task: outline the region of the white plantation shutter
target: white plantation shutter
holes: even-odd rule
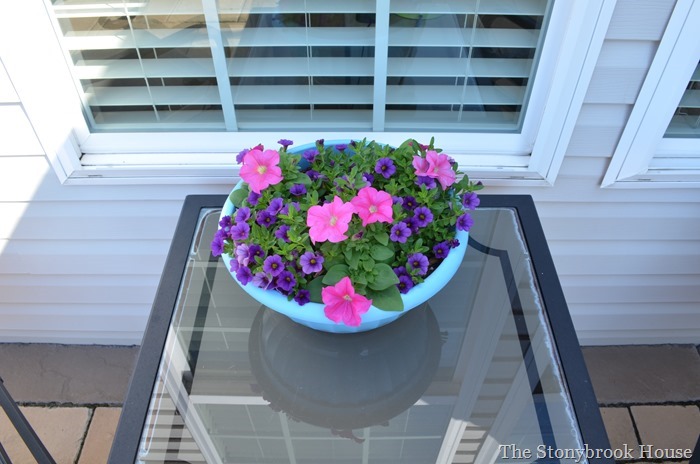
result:
[[[671,138],[696,138],[700,137],[700,61],[694,71],[683,95],[665,133],[664,137]]]
[[[321,0],[185,0],[117,1],[53,0],[48,7],[59,24],[62,44],[82,97],[85,114],[92,132],[147,131],[263,131],[326,130],[464,132],[519,132],[522,124],[552,1],[542,0],[445,0],[441,1],[385,0],[355,0],[348,2]]]

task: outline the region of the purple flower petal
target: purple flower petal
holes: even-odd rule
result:
[[[303,274],[312,274],[321,271],[324,260],[323,256],[319,252],[319,254],[311,252],[305,252],[299,259],[299,263],[301,266]]]
[[[469,213],[465,213],[460,216],[459,216],[457,220],[456,227],[459,230],[465,231],[469,231],[472,226],[473,226],[474,222]]]
[[[396,168],[394,164],[392,159],[385,157],[378,160],[375,166],[375,172],[381,175],[387,179],[391,177],[396,171]]]
[[[241,222],[234,225],[231,229],[231,236],[233,240],[246,240],[249,236],[250,230],[250,226],[245,222]]]
[[[282,258],[278,255],[269,255],[265,260],[263,264],[263,270],[267,273],[272,276],[277,276],[283,271],[285,267]]]
[[[427,272],[429,262],[426,256],[421,253],[415,253],[408,256],[407,269],[410,271],[416,271],[418,275],[425,275]]]
[[[430,209],[424,206],[420,206],[414,210],[414,215],[413,217],[417,223],[418,227],[424,227],[431,223],[433,219],[433,215]]]
[[[297,292],[297,293],[294,297],[294,301],[295,301],[300,305],[304,305],[309,302],[310,302],[310,294],[308,290],[302,289]]]

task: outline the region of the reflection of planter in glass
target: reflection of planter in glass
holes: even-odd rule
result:
[[[413,405],[422,395],[430,384],[439,364],[442,343],[437,322],[430,308],[426,306],[411,312],[393,324],[375,331],[339,337],[309,329],[292,323],[286,318],[264,308],[259,311],[252,326],[249,341],[249,352],[252,370],[264,397],[274,409],[283,411],[294,419],[340,432],[385,423]]]

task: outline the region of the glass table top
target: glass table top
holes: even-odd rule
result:
[[[400,463],[404,464],[506,462],[560,462],[561,451],[584,447],[526,243],[515,209],[483,207],[475,211],[469,246],[460,269],[448,285],[425,304],[410,311],[390,325],[360,334],[327,334],[305,328],[254,301],[234,281],[221,260],[210,256],[209,245],[218,223],[219,209],[202,209],[180,287],[138,451],[137,463]]]

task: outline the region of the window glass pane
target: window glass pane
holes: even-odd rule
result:
[[[227,2],[219,3],[219,19],[224,39],[226,66],[230,81],[237,125],[239,130],[314,130],[318,129],[347,130],[372,130],[372,125],[375,22],[374,2],[360,1],[340,5],[336,2],[292,1],[281,2],[254,1],[245,3]]]
[[[492,0],[462,1],[430,4],[401,0],[393,0],[390,30],[387,86],[387,129],[408,130],[418,127],[434,131],[519,131],[535,68],[549,6],[547,0],[503,1]]]
[[[94,3],[54,0],[53,9],[64,38],[63,43],[72,65],[77,84],[81,90],[86,116],[93,131],[173,130],[222,129],[224,125],[207,32],[201,6],[191,2],[179,11],[158,2],[120,3],[114,2]]]
[[[268,131],[321,130],[471,132],[520,132],[553,0],[447,0],[438,3],[392,0],[378,9],[376,1],[330,2],[322,0],[246,0],[145,0],[139,3],[73,0],[52,0],[52,7],[83,102],[86,116],[92,131]]]
[[[695,69],[678,106],[666,131],[664,137],[671,138],[700,138],[700,61]]]

